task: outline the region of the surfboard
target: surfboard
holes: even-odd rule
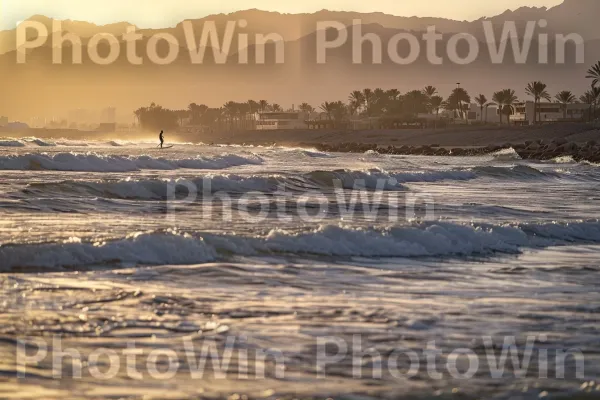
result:
[[[175,146],[173,145],[168,145],[170,146],[165,146],[161,148],[159,146],[159,149],[164,149],[162,150],[166,149],[169,149]]]

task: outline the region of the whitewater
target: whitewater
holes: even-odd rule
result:
[[[580,398],[597,395],[600,372],[600,166],[564,158],[543,162],[522,161],[512,149],[481,157],[439,157],[328,153],[299,148],[227,146],[181,143],[168,150],[157,149],[155,143],[125,141],[76,141],[64,139],[0,138],[0,355],[1,398],[33,394],[45,398],[232,398],[272,398],[425,399],[434,398],[497,399]],[[98,380],[85,367],[81,379],[69,376],[73,362],[65,358],[66,379],[54,380],[52,358],[42,360],[22,374],[15,356],[20,339],[57,338],[86,357],[101,345],[120,353],[133,342],[146,353],[156,348],[179,357],[179,369],[166,380],[151,379],[141,356],[135,363],[143,378],[130,380],[122,367],[111,380]],[[544,338],[534,343],[535,352],[577,348],[585,357],[583,376],[576,373],[577,359],[568,358],[565,378],[557,377],[557,366],[551,361],[546,378],[538,375],[539,358],[526,374],[491,378],[481,341],[488,336],[501,343],[507,335],[524,344],[531,335]],[[323,371],[317,364],[317,340],[334,336],[351,347],[359,334],[362,348],[388,355],[399,349],[423,349],[434,340],[440,352],[435,362],[443,378],[433,378],[423,363],[415,376],[407,377],[407,357],[398,359],[405,374],[372,375],[376,361],[342,356]],[[188,339],[199,347],[210,339],[222,354],[229,338],[236,338],[234,356],[225,374],[189,378],[194,365],[185,357]],[[455,349],[467,349],[482,356],[479,371],[467,380],[447,373]],[[255,365],[241,353],[269,349],[281,354],[285,377],[278,376],[274,359]],[[264,367],[267,376],[239,378]],[[457,368],[463,372],[470,367],[461,358]]]

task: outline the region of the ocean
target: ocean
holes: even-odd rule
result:
[[[438,157],[327,153],[301,148],[223,146],[183,143],[162,151],[149,142],[47,140],[29,138],[0,140],[0,398],[200,398],[495,399],[598,398],[600,394],[600,166],[561,158],[546,162],[523,161],[510,148],[485,157]]]

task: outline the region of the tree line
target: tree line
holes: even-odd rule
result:
[[[305,102],[299,105],[298,110],[309,114],[320,112],[319,118],[339,122],[355,117],[380,120],[393,119],[398,121],[413,122],[418,120],[418,114],[425,113],[439,115],[441,110],[446,110],[458,119],[467,119],[472,102],[480,107],[480,122],[486,122],[483,110],[495,105],[499,111],[500,123],[510,123],[510,115],[515,114],[515,105],[519,100],[514,89],[508,88],[493,92],[490,101],[485,94],[479,94],[472,99],[470,94],[462,87],[456,87],[445,100],[434,86],[428,86],[419,90],[412,90],[404,94],[396,89],[385,90],[381,88],[357,90],[351,92],[345,102],[340,100],[322,103],[318,109]],[[134,113],[140,126],[145,129],[154,130],[164,129],[171,130],[184,125],[184,121],[188,120],[189,124],[217,130],[226,129],[247,129],[254,126],[252,115],[258,112],[283,112],[283,108],[278,104],[272,104],[265,100],[249,100],[245,102],[230,101],[218,108],[212,108],[202,104],[192,103],[184,110],[169,110],[153,103],[148,107],[139,108]],[[542,100],[551,101],[560,104],[566,120],[568,104],[579,103],[589,104],[588,116],[590,120],[596,117],[600,100],[600,61],[589,69],[586,78],[593,80],[590,89],[578,97],[569,90],[561,90],[552,97],[548,91],[547,85],[539,81],[529,82],[525,88],[525,94],[534,100],[534,122],[541,121],[541,111],[540,104]]]

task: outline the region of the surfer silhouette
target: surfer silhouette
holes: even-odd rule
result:
[[[159,135],[160,145],[161,150],[163,148],[164,138],[164,134],[162,130],[161,131]]]

